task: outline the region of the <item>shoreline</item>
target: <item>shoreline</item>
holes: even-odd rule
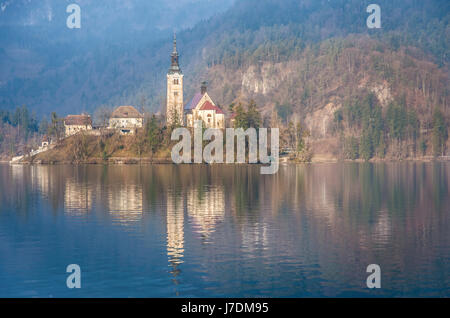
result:
[[[53,161],[49,162],[41,160],[20,162],[12,163],[7,160],[0,160],[0,164],[23,165],[71,165],[75,166],[80,165],[146,165],[176,164],[169,159],[165,158],[142,158],[120,157],[114,157],[116,158],[111,158],[106,161],[99,158],[91,158],[93,159],[78,162],[62,161]],[[313,160],[310,162],[297,162],[290,160],[280,161],[279,164],[282,165],[316,164],[347,163],[390,163],[413,162],[422,162],[426,163],[435,162],[450,162],[450,158],[430,158],[427,157],[423,158],[388,159],[372,159],[368,161],[360,159],[353,160],[343,159],[331,159],[325,160],[321,159],[317,160]],[[264,165],[261,163],[216,163],[210,164],[204,162],[200,163],[182,163],[177,165],[211,165],[215,166],[228,165]]]

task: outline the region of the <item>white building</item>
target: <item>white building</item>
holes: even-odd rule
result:
[[[92,129],[92,121],[90,116],[88,115],[83,114],[81,115],[69,115],[64,119],[65,135],[67,137],[75,134],[81,131],[93,130]]]
[[[143,127],[143,122],[144,116],[137,110],[132,106],[120,106],[114,110],[109,121],[109,129],[118,129],[121,133],[126,134],[134,134],[136,129]]]

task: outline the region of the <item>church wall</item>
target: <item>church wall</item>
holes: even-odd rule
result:
[[[167,74],[167,111],[166,115],[168,124],[173,123],[174,119],[172,115],[177,114],[179,123],[182,125],[184,124],[183,115],[184,108],[183,93],[183,75],[177,73],[173,74]],[[174,83],[174,81],[178,81],[178,84]]]
[[[224,129],[225,125],[224,114],[217,114],[216,111],[212,110],[201,110],[199,111],[193,110],[193,114],[188,114],[186,118],[187,118],[187,126],[190,127],[194,127],[194,121],[197,120],[202,120],[203,122],[203,127],[208,128],[215,128]]]

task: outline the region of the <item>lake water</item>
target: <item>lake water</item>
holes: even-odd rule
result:
[[[450,296],[450,163],[387,163],[373,164],[342,163],[336,164],[294,165],[282,166],[276,175],[261,175],[259,166],[152,165],[144,166],[18,166],[0,165],[0,297],[311,297]],[[381,268],[381,289],[368,289],[366,268],[369,264],[378,264]],[[81,269],[81,289],[68,289],[66,267],[70,264],[78,264]]]

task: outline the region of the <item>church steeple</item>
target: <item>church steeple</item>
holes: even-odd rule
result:
[[[166,118],[168,126],[175,124],[183,125],[184,119],[184,112],[183,89],[183,75],[179,66],[179,56],[177,51],[177,47],[176,34],[174,34],[173,43],[173,50],[171,54],[171,65],[168,72],[167,77],[167,103]]]
[[[174,32],[173,47],[173,54],[177,54],[176,41],[176,33]]]
[[[176,33],[174,33],[173,46],[173,51],[171,55],[171,66],[169,69],[169,74],[178,73],[182,73],[180,68],[179,65],[179,56],[178,54],[176,45],[177,45],[176,37]]]

